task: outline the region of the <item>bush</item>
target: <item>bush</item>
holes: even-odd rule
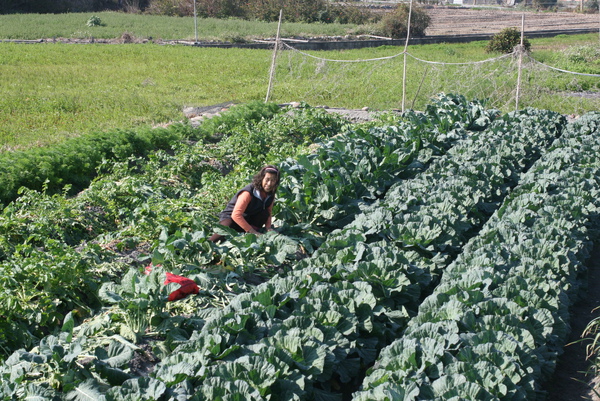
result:
[[[547,10],[556,9],[558,5],[558,1],[556,0],[533,0],[533,5],[536,9],[541,10]]]
[[[493,36],[491,40],[488,43],[485,49],[487,53],[495,52],[506,53],[510,53],[514,50],[515,46],[519,45],[521,41],[521,32],[517,28],[513,27],[508,27],[510,28],[505,28]],[[531,45],[528,39],[524,37],[523,44],[526,51],[530,51]]]
[[[266,21],[278,21],[280,10],[283,10],[283,19],[288,22],[327,22],[322,20],[327,18],[326,12],[328,3],[324,0],[252,0],[247,2],[246,9],[248,18]]]
[[[344,24],[353,24],[360,25],[374,21],[379,17],[367,8],[347,3],[337,3],[329,7],[329,13],[331,17],[331,21],[321,21],[324,22],[334,22]]]
[[[381,21],[383,35],[396,39],[406,38],[408,26],[408,18],[410,9],[408,4],[400,3],[395,9],[395,10],[385,15]],[[410,22],[410,36],[415,37],[425,36],[425,31],[429,25],[431,19],[425,10],[421,8],[413,6]]]
[[[585,4],[584,12],[589,14],[593,14],[598,12],[599,10],[599,5],[598,0],[593,0],[589,1],[586,1]]]
[[[100,18],[97,16],[93,16],[89,18],[86,24],[88,27],[101,26],[102,26],[102,22]]]
[[[191,1],[181,0],[155,0],[150,3],[149,7],[145,11],[146,13],[156,15],[179,16],[181,17],[186,16],[193,16],[193,4]]]
[[[346,4],[331,4],[325,0],[196,0],[196,14],[202,18],[239,18],[272,22],[278,21],[280,10],[283,10],[283,17],[286,22],[319,22],[328,23],[332,22],[358,24],[362,24],[376,19],[376,15],[364,7]],[[192,0],[152,0],[145,12],[151,14],[177,16],[193,16],[194,6]]]
[[[120,130],[90,134],[71,139],[54,146],[30,149],[25,151],[0,153],[0,203],[5,205],[17,198],[19,188],[24,187],[38,191],[46,189],[49,194],[59,193],[68,185],[72,186],[72,191],[76,192],[85,188],[97,173],[96,169],[101,165],[103,159],[112,160],[124,160],[131,156],[146,156],[151,152],[161,149],[171,149],[173,145],[183,139],[197,135],[189,125],[173,125],[165,129],[142,127],[136,130]]]
[[[70,5],[68,1],[62,0],[39,0],[35,1],[17,0],[4,0],[0,2],[0,14],[9,13],[57,13],[66,12],[69,8]]]
[[[244,3],[242,0],[197,0],[197,14],[204,17],[221,18],[237,17],[241,18],[245,17],[246,12],[243,7]]]

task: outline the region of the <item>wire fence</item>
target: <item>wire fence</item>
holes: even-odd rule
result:
[[[562,113],[579,115],[587,111],[600,109],[600,75],[571,71],[551,66],[537,60],[520,45],[511,53],[479,61],[470,61],[451,63],[421,58],[411,53],[408,46],[394,55],[369,59],[337,59],[320,57],[298,49],[290,44],[277,41],[274,52],[271,81],[267,97],[273,96],[282,101],[293,101],[304,100],[311,104],[360,108],[367,106],[373,109],[390,109],[390,104],[399,109],[421,109],[440,93],[451,93],[463,95],[469,99],[485,100],[488,105],[506,112],[519,108],[533,107],[543,109],[551,109]],[[299,89],[306,88],[305,81],[313,82],[308,89]]]

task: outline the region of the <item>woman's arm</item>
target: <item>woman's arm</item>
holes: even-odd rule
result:
[[[272,228],[271,229],[272,219],[272,211],[274,203],[274,201],[267,209],[269,213],[268,217],[265,223],[265,229],[266,231],[270,231]]]

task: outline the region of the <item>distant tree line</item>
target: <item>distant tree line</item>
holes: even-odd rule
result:
[[[19,13],[54,13],[77,12],[93,11],[116,10],[125,10],[126,4],[129,0],[0,0],[0,14]],[[137,3],[145,3],[140,6],[147,7],[151,0],[141,0]]]
[[[358,7],[350,3],[333,3],[328,0],[195,0],[196,13],[200,17],[229,18],[231,17],[267,21],[274,21],[278,19],[280,10],[283,9],[286,22],[333,22],[362,24],[375,21],[380,17],[364,7]],[[194,0],[0,0],[0,14],[17,13],[55,13],[78,12],[116,11],[177,16],[191,16],[194,12]]]
[[[307,22],[357,24],[370,24],[378,35],[383,35],[394,38],[406,38],[408,16],[411,15],[411,37],[424,36],[430,20],[425,9],[415,5],[410,14],[408,4],[400,3],[392,10],[384,14],[374,12],[356,2],[332,2],[328,0],[194,0],[167,0],[0,0],[0,14],[19,13],[56,13],[81,12],[117,11],[158,15],[179,16],[193,16],[195,10],[198,17],[227,18],[237,18],[264,21],[277,21],[281,9],[286,22]]]

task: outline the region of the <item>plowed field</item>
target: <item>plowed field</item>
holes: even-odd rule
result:
[[[478,34],[494,34],[507,27],[517,27],[520,31],[524,15],[524,32],[555,31],[560,30],[569,31],[585,29],[594,30],[600,30],[600,19],[598,14],[584,14],[572,12],[525,12],[506,10],[496,10],[492,9],[480,10],[461,8],[434,8],[426,10],[432,21],[426,31],[426,36]]]

